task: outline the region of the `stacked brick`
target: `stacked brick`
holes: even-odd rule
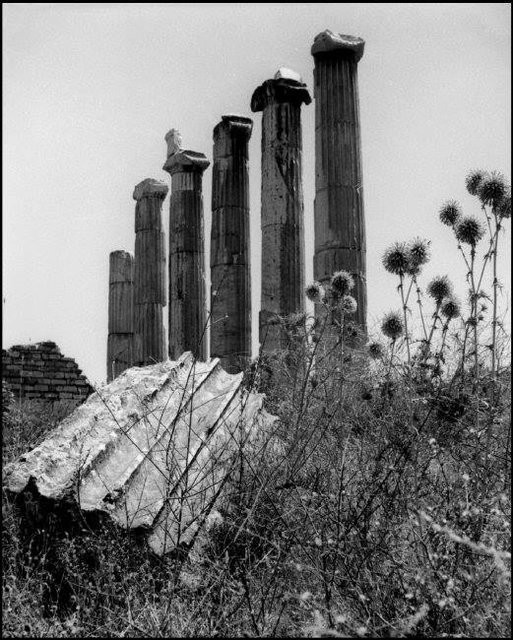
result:
[[[73,358],[63,356],[58,347],[54,342],[47,341],[31,345],[16,345],[7,350],[2,350],[2,377],[12,391],[15,397],[30,400],[42,400],[48,402],[58,402],[62,401],[79,404],[94,391]]]

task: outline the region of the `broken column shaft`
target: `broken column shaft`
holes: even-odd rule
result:
[[[135,241],[134,302],[135,364],[143,366],[167,359],[165,335],[163,320],[163,309],[166,304],[166,272],[165,235],[162,228],[162,203],[168,191],[168,187],[158,180],[147,179],[136,185],[133,196],[136,201],[135,226],[136,237]]]
[[[202,153],[181,149],[179,133],[172,129],[166,136],[168,147],[168,158],[163,168],[171,175],[169,269],[169,358],[175,360],[185,351],[191,351],[200,360],[205,361],[207,357],[205,261],[202,182],[203,173],[210,163]]]
[[[248,143],[252,130],[252,120],[243,116],[225,115],[214,130],[212,204],[211,251],[210,261],[211,273],[210,357],[219,357],[225,370],[231,373],[239,372],[248,364],[251,357],[251,301],[250,256],[249,185],[248,156]]]
[[[316,189],[314,210],[315,232],[314,279],[326,283],[335,271],[346,270],[353,275],[355,282],[354,296],[358,306],[354,319],[365,331],[367,306],[366,279],[366,249],[363,193],[357,65],[363,54],[364,42],[361,38],[324,31],[315,38],[311,51],[315,61],[314,79],[315,115]]]
[[[119,250],[111,252],[109,258],[109,287],[108,310],[107,379],[110,382],[133,364],[133,291],[134,263],[133,256],[128,252]]]
[[[262,288],[259,324],[261,348],[267,352],[287,346],[287,338],[279,319],[304,310],[304,211],[302,181],[302,154],[301,105],[310,103],[311,99],[306,86],[297,74],[288,70],[279,70],[273,79],[268,80],[255,90],[251,102],[252,112],[262,111],[262,152],[261,217],[262,239]]]

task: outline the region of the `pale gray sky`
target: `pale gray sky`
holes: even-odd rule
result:
[[[231,112],[251,115],[249,105],[253,90],[283,65],[299,71],[312,93],[313,60],[309,50],[315,35],[325,29],[363,37],[367,45],[359,70],[370,327],[377,323],[382,313],[398,306],[394,279],[381,268],[381,253],[393,240],[408,240],[417,235],[432,239],[433,258],[425,277],[448,272],[462,294],[465,274],[450,231],[438,222],[437,209],[446,198],[458,198],[467,213],[480,213],[477,202],[465,193],[464,179],[469,168],[500,169],[510,178],[510,3],[419,3],[115,4],[3,3],[3,180],[3,346],[53,339],[66,355],[74,357],[93,383],[105,380],[107,329],[108,253],[114,249],[134,250],[134,186],[147,176],[170,182],[162,167],[166,152],[164,134],[172,127],[180,129],[186,147],[212,156],[212,130],[223,114]],[[260,114],[253,114],[255,124],[250,149],[253,303],[253,334],[256,347],[260,286]],[[307,281],[312,278],[314,173],[314,104],[303,108],[304,180]],[[508,221],[500,264],[504,285],[502,307],[510,307],[510,227]],[[205,228],[208,249],[210,230],[211,167],[204,180]],[[168,198],[163,206],[167,234]]]

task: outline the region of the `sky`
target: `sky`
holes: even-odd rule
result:
[[[109,252],[120,249],[134,252],[134,185],[149,177],[169,182],[171,177],[162,170],[166,154],[165,133],[173,127],[180,130],[185,148],[203,152],[212,161],[212,130],[224,113],[241,113],[255,119],[249,149],[250,171],[253,349],[257,351],[260,298],[260,155],[261,113],[250,114],[252,91],[284,65],[299,72],[313,95],[313,59],[309,51],[315,35],[326,29],[362,37],[367,42],[359,68],[363,179],[367,240],[368,325],[375,328],[384,312],[400,308],[394,277],[384,271],[380,258],[389,244],[418,236],[432,240],[432,260],[425,270],[424,286],[431,276],[448,273],[462,298],[465,291],[465,270],[450,231],[437,220],[441,203],[452,197],[462,203],[465,213],[481,215],[477,200],[466,193],[464,178],[470,169],[500,170],[511,180],[510,3],[196,3],[3,3],[3,295],[3,347],[52,339],[66,356],[74,357],[93,384],[105,381],[106,364]],[[313,272],[314,104],[302,108],[306,257],[306,281],[311,281]],[[501,310],[510,318],[511,265],[510,225],[507,221],[499,264],[502,285]],[[211,214],[211,166],[204,175],[205,239],[208,262]],[[169,195],[162,207],[167,234]]]

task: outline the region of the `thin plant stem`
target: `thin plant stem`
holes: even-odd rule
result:
[[[407,302],[404,295],[404,285],[403,287],[404,280],[404,276],[401,272],[400,276],[400,284],[399,286],[401,294],[401,298],[403,307],[403,313],[405,329],[405,340],[407,349],[407,353],[408,365],[410,365],[411,359],[409,339],[408,331],[407,316]]]

